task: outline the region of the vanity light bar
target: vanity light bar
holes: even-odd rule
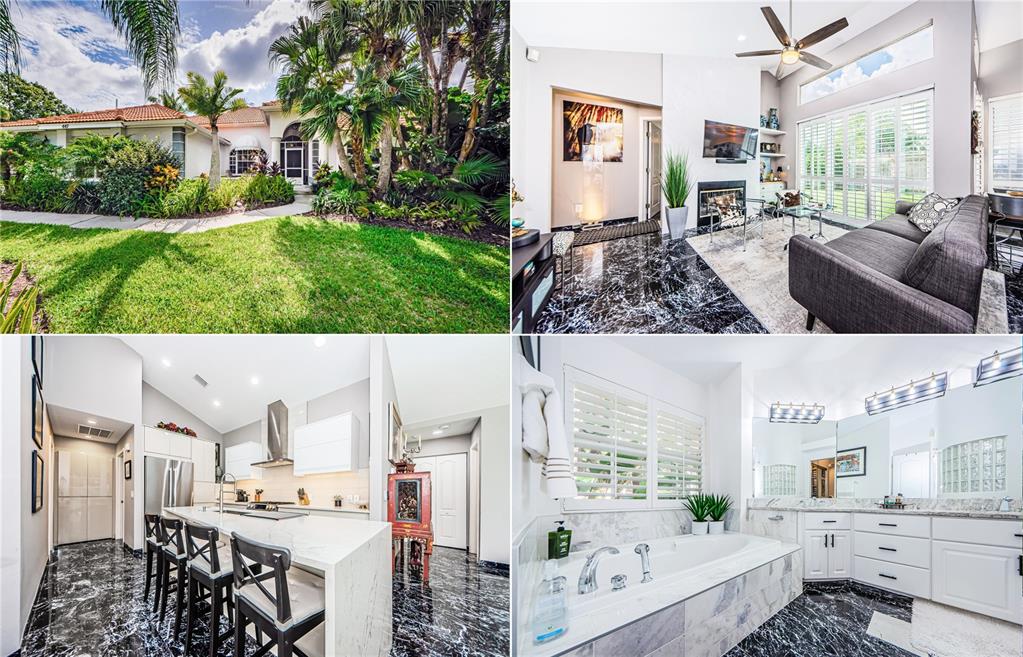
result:
[[[1001,353],[997,351],[991,356],[981,359],[976,368],[974,387],[985,385],[1023,374],[1023,346]]]
[[[865,398],[865,408],[868,415],[874,415],[920,402],[944,396],[948,382],[948,372],[943,372],[938,374],[932,373],[930,377],[917,381],[912,381],[908,384],[897,388],[893,387],[889,391],[878,393]]]
[[[784,404],[780,402],[771,403],[769,421],[773,423],[786,423],[817,424],[823,419],[825,412],[825,406],[818,404],[793,404],[795,403]]]

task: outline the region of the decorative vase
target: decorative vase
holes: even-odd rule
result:
[[[777,108],[770,108],[769,111],[768,123],[768,127],[773,130],[778,130],[780,125],[778,117]]]
[[[693,520],[692,525],[691,533],[694,535],[704,535],[708,533],[708,521],[702,521],[698,522]]]
[[[711,521],[708,523],[708,533],[713,535],[714,534],[724,534],[724,520],[721,521]]]
[[[764,115],[760,115],[760,127],[765,128],[768,124],[768,120],[766,116]]]
[[[670,239],[675,240],[683,237],[686,228],[688,208],[686,205],[678,208],[667,208],[667,217]]]

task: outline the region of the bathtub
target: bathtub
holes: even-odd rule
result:
[[[565,635],[546,644],[534,645],[530,639],[528,622],[521,630],[519,645],[521,655],[556,655],[597,640],[605,641],[619,630],[625,635],[636,623],[660,612],[666,616],[658,625],[678,624],[679,640],[689,620],[678,603],[697,598],[712,598],[714,589],[741,577],[741,586],[730,584],[729,595],[740,598],[748,575],[755,571],[760,574],[748,583],[760,589],[785,578],[785,593],[798,584],[801,592],[801,564],[796,574],[790,555],[799,552],[799,546],[748,534],[727,533],[719,535],[690,535],[653,539],[617,545],[618,554],[601,554],[596,571],[597,591],[579,595],[578,581],[586,559],[599,545],[572,554],[559,562],[559,574],[567,578],[569,627]],[[642,583],[643,574],[640,555],[633,550],[642,541],[649,546],[651,582]],[[626,589],[612,591],[611,578],[620,574],[626,575]],[[722,601],[714,599],[710,605],[720,614]],[[605,644],[598,652],[608,654],[612,650]]]

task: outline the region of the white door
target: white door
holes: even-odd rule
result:
[[[65,497],[59,499],[57,508],[58,514],[58,543],[62,544],[83,541],[87,539],[87,497]]]
[[[417,471],[431,471],[434,537],[435,545],[460,549],[467,549],[468,542],[467,525],[467,473],[466,454],[461,453],[416,459]]]
[[[892,495],[900,493],[905,497],[916,498],[926,498],[931,497],[929,484],[930,474],[930,452],[923,451],[910,454],[904,454],[893,456],[892,461],[893,486]]]
[[[850,532],[831,532],[828,553],[828,578],[851,578],[852,551],[851,547]]]
[[[647,156],[646,171],[646,220],[659,216],[661,209],[661,160],[662,156],[661,141],[661,127],[660,122],[647,122],[646,141],[646,152]]]
[[[1018,548],[1009,548],[967,544],[934,540],[932,544],[932,599],[937,602],[992,616],[1016,623],[1023,623],[1023,599],[1021,595],[1021,556]]]
[[[825,539],[830,533],[823,531],[805,531],[804,536],[804,579],[819,579],[828,577],[828,549],[825,544]]]

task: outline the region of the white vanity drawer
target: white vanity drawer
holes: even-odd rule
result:
[[[1006,547],[1023,547],[1023,521],[1014,520],[956,518],[935,517],[933,521],[933,538],[943,540]]]
[[[928,570],[905,565],[881,561],[860,556],[855,556],[854,561],[854,577],[858,581],[918,597],[930,599],[931,572]]]
[[[931,534],[931,518],[927,516],[919,516],[895,514],[869,514],[855,513],[853,521],[854,530],[880,533],[893,535],[929,538]]]
[[[814,512],[808,511],[804,513],[804,529],[809,530],[845,530],[850,529],[850,513]]]
[[[854,535],[854,551],[855,555],[879,560],[907,565],[925,569],[930,568],[931,554],[930,543],[929,539],[871,533],[856,531]]]

